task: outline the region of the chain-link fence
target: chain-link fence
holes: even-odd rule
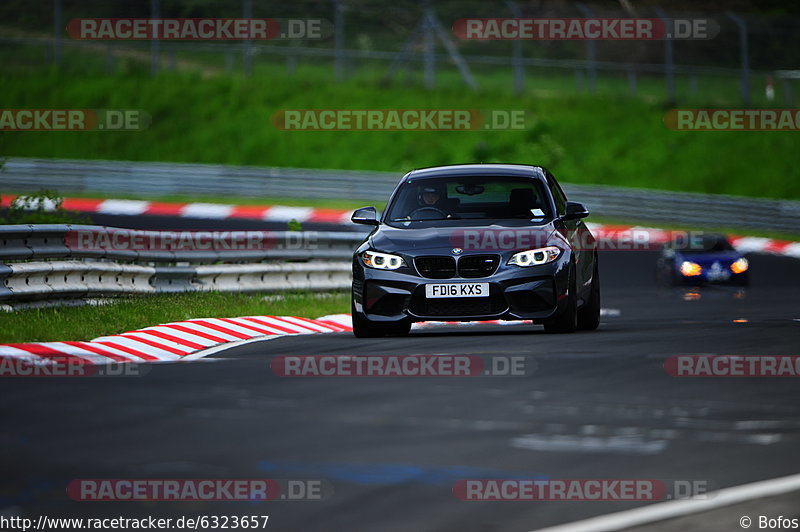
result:
[[[321,79],[330,82],[355,79],[420,83],[429,87],[454,84],[475,88],[503,86],[517,91],[584,92],[619,95],[650,96],[677,102],[691,101],[695,97],[710,101],[734,101],[747,105],[792,106],[792,85],[800,67],[800,17],[790,14],[754,14],[745,3],[730,10],[703,10],[694,3],[691,11],[622,2],[628,9],[559,1],[496,2],[462,1],[399,1],[388,4],[374,0],[303,0],[295,2],[255,2],[251,0],[164,0],[107,2],[99,0],[42,0],[38,2],[7,0],[0,9],[5,24],[0,27],[0,50],[6,67],[36,68],[51,65],[81,73],[123,73],[136,71],[193,70],[210,76],[239,74],[292,75],[300,70],[316,72]],[[333,29],[321,39],[293,38],[264,41],[98,41],[73,39],[65,28],[73,19],[98,18],[285,18],[322,20]],[[601,18],[703,19],[719,30],[712,38],[687,40],[464,40],[452,28],[461,19],[504,18],[508,17],[547,19]]]

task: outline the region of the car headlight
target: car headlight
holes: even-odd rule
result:
[[[507,265],[515,265],[523,267],[527,267],[545,264],[556,260],[560,255],[562,250],[555,246],[548,246],[548,247],[529,250],[516,253],[508,260]]]
[[[735,274],[739,274],[747,271],[749,267],[749,263],[746,258],[742,257],[731,264],[730,267],[731,271]]]
[[[395,270],[406,265],[402,257],[396,255],[371,251],[365,251],[361,256],[361,260],[365,266],[376,269],[389,270]]]
[[[697,276],[701,275],[702,271],[702,267],[698,264],[688,261],[684,261],[681,265],[680,270],[681,274],[686,277],[690,277]]]

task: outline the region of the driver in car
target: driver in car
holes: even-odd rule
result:
[[[421,201],[420,203],[422,207],[432,207],[443,211],[446,203],[442,197],[441,190],[436,187],[426,186],[421,188]]]
[[[446,197],[446,193],[443,188],[433,185],[424,185],[418,187],[417,196],[416,201],[412,200],[412,205],[409,213],[404,218],[408,220],[417,219],[421,219],[452,218],[454,207],[453,202],[457,202],[457,200],[451,200]]]

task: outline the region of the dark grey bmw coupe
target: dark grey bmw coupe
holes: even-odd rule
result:
[[[352,312],[354,334],[358,337],[407,334],[413,321],[531,320],[544,325],[546,332],[562,333],[596,329],[599,323],[600,295],[596,241],[582,220],[590,213],[582,204],[568,201],[551,172],[540,166],[497,164],[469,164],[427,168],[411,171],[399,181],[380,219],[374,206],[355,210],[352,222],[376,226],[353,255]]]

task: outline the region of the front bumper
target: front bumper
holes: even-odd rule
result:
[[[472,278],[453,277],[448,279],[435,279],[425,278],[413,273],[403,273],[366,268],[356,260],[354,264],[353,298],[355,310],[372,322],[426,321],[530,320],[540,321],[560,312],[569,284],[569,259],[563,256],[553,263],[526,268],[501,264],[495,273],[488,277]],[[462,283],[480,283],[489,283],[489,297],[440,298],[426,299],[425,294],[425,284]]]
[[[745,286],[749,284],[749,270],[738,274],[731,273],[724,277],[718,276],[709,276],[707,272],[703,271],[702,275],[692,276],[685,276],[678,272],[674,274],[681,284],[688,286],[717,285],[722,285]]]

